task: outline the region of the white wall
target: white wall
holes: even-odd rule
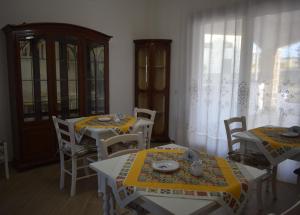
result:
[[[97,30],[114,37],[110,41],[110,112],[132,112],[134,103],[134,49],[133,40],[139,38],[145,38],[148,34],[148,30],[147,23],[149,22],[147,9],[149,5],[146,0],[53,0],[28,0],[24,1],[20,0],[12,0],[8,1],[0,0],[0,29],[7,24],[20,24],[24,22],[30,23],[35,22],[58,22],[74,24]],[[0,36],[0,118],[0,139],[4,139],[11,143],[11,128],[10,123],[8,81],[6,59],[6,51],[4,34],[1,31]],[[12,150],[10,145],[10,156]]]

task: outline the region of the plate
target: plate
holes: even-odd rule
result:
[[[299,136],[299,134],[295,132],[285,132],[280,134],[283,136],[286,137],[295,137]]]
[[[109,121],[112,119],[109,117],[100,117],[99,116],[98,121],[105,122]]]
[[[152,162],[152,168],[155,170],[162,172],[171,172],[177,170],[179,167],[179,163],[177,161],[171,160],[162,160],[160,161]]]

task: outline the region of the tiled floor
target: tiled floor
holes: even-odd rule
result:
[[[16,172],[12,171],[11,177],[8,181],[4,179],[4,169],[0,166],[0,215],[50,215],[92,215],[101,214],[101,209],[102,199],[97,197],[97,185],[95,177],[81,181],[78,184],[77,194],[72,198],[69,197],[70,182],[68,175],[66,178],[66,188],[63,192],[58,189],[59,175],[59,166],[55,164],[23,172]],[[267,214],[272,212],[277,214],[295,203],[300,197],[300,188],[294,185],[278,182],[278,200],[273,202],[271,193],[264,193],[264,211],[260,214]],[[249,215],[257,214],[256,200],[255,195],[253,195],[244,211],[244,214]],[[217,211],[212,214],[223,214],[223,211]],[[295,214],[300,214],[300,210],[294,213]]]

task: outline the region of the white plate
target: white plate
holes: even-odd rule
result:
[[[109,117],[99,117],[98,120],[102,122],[106,122],[111,120],[111,118]]]
[[[283,136],[288,137],[295,137],[299,136],[299,134],[295,132],[285,132],[280,134]]]
[[[160,161],[152,162],[152,168],[155,170],[162,172],[171,172],[177,170],[179,167],[179,163],[173,160],[164,160]]]

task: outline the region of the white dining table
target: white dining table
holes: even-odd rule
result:
[[[234,134],[233,133],[233,137],[238,138],[245,141],[241,141],[241,151],[244,152],[248,150],[249,149],[253,151],[259,152],[263,153],[272,165],[276,166],[283,161],[287,159],[295,160],[296,161],[300,161],[300,148],[288,151],[285,155],[275,160],[266,149],[262,144],[262,140],[249,131],[245,131],[241,132],[238,132]]]
[[[162,196],[155,196],[143,195],[132,201],[142,207],[148,211],[154,214],[176,214],[180,215],[195,214],[203,213],[204,214],[211,212],[221,207],[218,203],[212,200],[178,198]],[[103,210],[104,214],[113,214],[112,198],[111,197],[112,193],[110,192],[111,186],[114,186],[109,183],[116,178],[122,167],[129,155],[124,155],[117,157],[113,158],[96,162],[90,164],[90,167],[97,172],[100,178],[100,191],[103,195]],[[248,179],[249,181],[253,181],[257,183],[257,200],[259,204],[261,201],[261,179],[266,175],[266,171],[257,169],[252,167],[237,163],[237,165],[241,165],[245,167],[249,174]],[[164,146],[168,148],[186,148],[175,144],[169,144]]]
[[[250,150],[254,152],[258,152],[263,153],[263,154],[272,165],[272,180],[271,178],[272,183],[273,197],[275,200],[277,197],[277,184],[276,186],[277,177],[278,165],[282,162],[288,159],[300,162],[300,148],[296,148],[287,152],[283,155],[276,158],[273,158],[272,156],[264,146],[263,141],[258,137],[249,131],[244,131],[242,132],[238,132],[234,134],[233,133],[233,137],[241,139],[240,149],[242,153],[246,153],[247,150]],[[267,127],[274,127],[272,126],[264,126]]]
[[[110,128],[95,128],[89,127],[87,126],[84,130],[84,132],[80,134],[75,132],[76,137],[79,143],[80,138],[84,135],[88,136],[96,140],[97,154],[98,160],[102,160],[102,155],[101,153],[103,150],[101,142],[102,139],[104,139],[117,135],[119,135],[114,129]],[[153,125],[153,122],[149,120],[143,119],[137,119],[137,120],[133,126],[136,127],[140,127],[142,128],[146,126]],[[75,123],[79,121],[84,119],[86,117],[79,117],[77,118],[67,119],[67,121],[75,126]],[[133,128],[132,130],[137,130]]]

